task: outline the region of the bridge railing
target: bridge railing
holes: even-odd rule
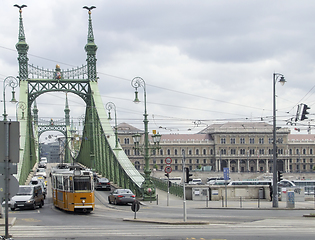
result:
[[[171,185],[169,189],[169,192],[174,195],[179,197],[183,197],[183,186],[175,183],[171,183]],[[166,180],[153,177],[152,176],[152,180],[156,187],[157,188],[162,189],[160,190],[167,191],[168,189],[168,181]]]

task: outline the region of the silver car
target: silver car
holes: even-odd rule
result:
[[[110,204],[114,203],[115,205],[120,204],[125,204],[132,203],[136,200],[135,195],[130,189],[116,189],[108,196],[108,200]]]

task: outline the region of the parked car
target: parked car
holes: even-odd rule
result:
[[[109,204],[110,204],[114,203],[115,205],[120,204],[125,204],[132,203],[136,200],[135,195],[130,189],[117,189],[113,191],[108,197]]]
[[[106,178],[96,178],[96,180],[94,186],[95,190],[101,190],[103,189],[111,191],[109,190],[111,190],[111,186],[110,181]]]
[[[32,209],[36,209],[38,205],[40,209],[44,204],[44,197],[41,186],[37,185],[36,186],[32,185],[20,185],[19,188],[18,193],[10,200],[9,205],[12,211],[13,211],[17,208],[22,209],[28,208]]]

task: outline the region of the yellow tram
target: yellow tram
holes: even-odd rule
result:
[[[93,175],[92,171],[87,170],[83,170],[79,168],[73,167],[58,169],[54,169],[51,174],[53,203],[55,207],[62,209],[66,211],[85,212],[87,213],[93,211],[95,206],[94,187]]]

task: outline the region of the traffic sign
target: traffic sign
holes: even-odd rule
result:
[[[171,173],[172,172],[172,168],[170,166],[166,166],[165,169],[165,173]]]
[[[224,176],[224,180],[229,180],[229,168],[224,168],[223,170]]]
[[[166,157],[168,158],[165,158],[165,162],[168,166],[169,165],[172,163],[172,159],[170,157]]]
[[[8,177],[10,178],[9,183],[9,190],[10,198],[16,195],[19,189],[19,183],[15,177],[11,175]],[[5,177],[4,175],[0,175],[0,200],[5,197]]]

